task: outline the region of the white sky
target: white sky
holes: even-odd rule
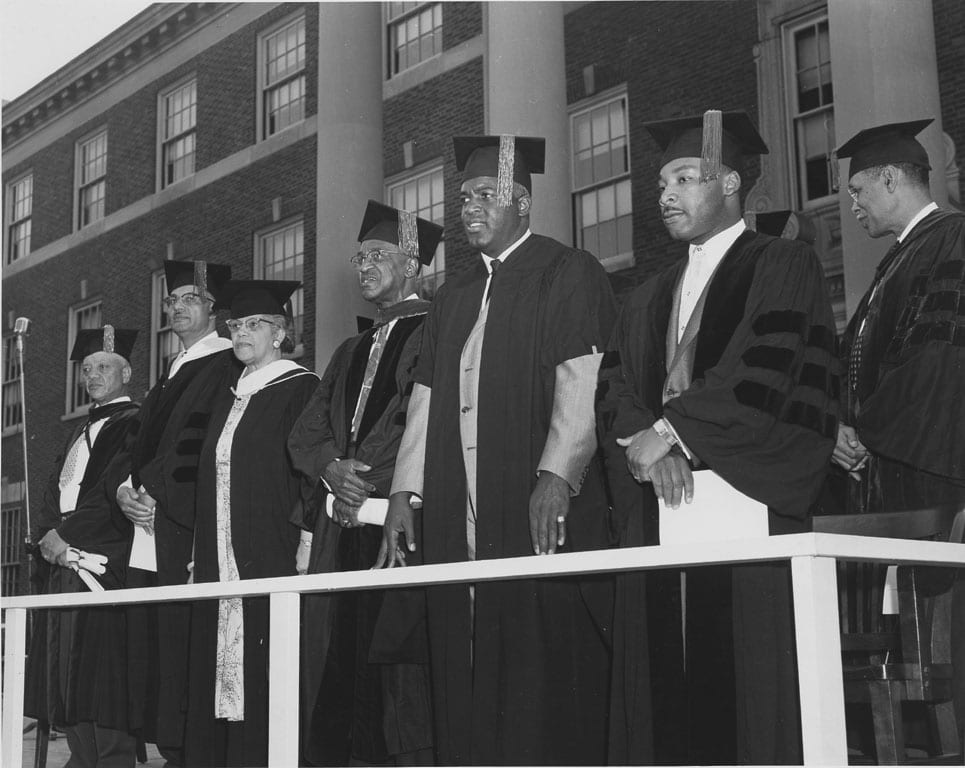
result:
[[[152,4],[143,0],[0,0],[0,96],[7,101],[21,95],[102,38]]]

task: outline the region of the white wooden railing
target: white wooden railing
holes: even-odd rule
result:
[[[1,765],[10,768],[22,765],[24,677],[26,617],[27,609],[124,604],[270,595],[269,765],[278,768],[298,765],[299,604],[302,593],[325,592],[566,575],[784,560],[791,561],[804,757],[808,765],[847,765],[844,706],[835,562],[841,560],[965,567],[965,544],[876,538],[819,533],[806,533],[744,540],[561,554],[368,571],[363,571],[80,594],[57,594],[4,598],[0,603],[4,613],[5,631]]]

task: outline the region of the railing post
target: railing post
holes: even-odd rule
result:
[[[828,557],[799,556],[791,558],[796,641],[803,741],[803,759],[805,765],[848,765],[846,737],[842,666],[835,559]]]
[[[300,673],[299,669],[300,635],[300,594],[284,592],[270,594],[269,703],[269,748],[268,763],[271,768],[288,768],[299,764],[299,719]]]
[[[26,609],[20,608],[5,608],[4,646],[3,716],[2,723],[2,758],[0,764],[12,767],[22,765],[23,749],[23,716],[25,671]]]

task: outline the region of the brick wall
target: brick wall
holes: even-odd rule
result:
[[[482,33],[482,4],[478,2],[445,2],[443,6],[443,49],[448,50]]]
[[[958,0],[933,0],[933,8],[943,129],[954,141],[956,149],[956,162],[961,170],[959,181],[961,201],[965,205],[965,4]]]
[[[635,266],[610,276],[619,297],[683,255],[686,249],[670,238],[658,217],[656,183],[659,172],[659,149],[643,126],[644,122],[700,112],[708,108],[745,109],[756,120],[756,74],[752,51],[757,39],[756,4],[747,2],[653,3],[594,2],[566,14],[565,23],[567,99],[572,106],[587,98],[582,70],[593,64],[597,92],[626,83],[629,111]],[[743,188],[750,191],[759,171],[755,161],[746,170]]]
[[[168,242],[173,243],[176,258],[201,258],[231,264],[236,278],[252,277],[254,232],[273,224],[272,201],[280,197],[282,219],[302,213],[304,219],[306,311],[305,360],[313,361],[316,141],[312,136],[244,169],[172,202],[124,226],[4,280],[5,310],[33,319],[26,347],[27,426],[30,443],[31,506],[36,511],[51,464],[77,421],[64,421],[68,310],[81,300],[80,280],[87,280],[87,299],[102,298],[103,319],[119,327],[132,327],[141,329],[131,362],[134,373],[131,395],[139,400],[147,390],[150,367],[151,275],[166,256]],[[4,474],[13,479],[20,478],[19,435],[3,438]]]
[[[263,30],[301,8],[306,10],[306,115],[317,113],[317,5],[285,4],[203,52],[95,118],[82,125],[17,166],[3,170],[4,183],[31,167],[34,177],[32,245],[33,251],[73,232],[74,144],[87,134],[105,126],[108,132],[106,207],[107,215],[155,192],[157,183],[157,117],[158,93],[194,72],[198,81],[196,171],[210,165],[256,142],[257,36]]]
[[[473,256],[462,232],[458,194],[462,176],[456,171],[451,142],[451,136],[481,134],[484,128],[482,59],[478,58],[385,101],[383,107],[383,154],[385,176],[389,177],[404,171],[403,144],[408,141],[413,141],[413,160],[416,165],[439,157],[444,158],[445,203],[446,270],[449,274],[460,271],[470,264]]]

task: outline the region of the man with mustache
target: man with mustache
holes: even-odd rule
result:
[[[610,487],[622,546],[658,544],[658,515],[671,515],[694,497],[694,473],[711,470],[736,490],[766,507],[770,535],[808,530],[809,508],[819,494],[834,441],[837,385],[834,354],[834,323],[821,265],[809,245],[748,231],[740,215],[745,156],[768,151],[746,114],[711,111],[702,115],[646,124],[663,151],[658,187],[661,216],[670,236],[688,244],[688,256],[639,287],[625,302],[601,369],[600,425]],[[800,763],[801,753],[788,563],[697,569],[618,577],[614,648],[614,704],[611,714],[611,762],[646,762],[655,747],[657,763]],[[647,730],[652,697],[654,745]]]
[[[140,416],[140,428],[132,437],[128,452],[115,461],[107,478],[123,513],[135,526],[135,549],[140,541],[151,554],[154,562],[135,560],[128,569],[127,587],[181,584],[188,582],[193,546],[196,478],[199,453],[214,400],[236,381],[241,368],[231,350],[231,341],[218,336],[213,304],[221,287],[230,279],[230,267],[206,261],[164,261],[167,295],[162,302],[171,327],[183,349],[144,399]],[[141,724],[145,741],[157,744],[160,753],[176,766],[182,763],[190,604],[183,602],[129,608],[131,698],[132,722]]]
[[[108,589],[124,586],[128,537],[103,486],[104,473],[111,461],[124,449],[128,432],[137,425],[138,407],[127,394],[131,375],[130,358],[138,331],[106,325],[102,328],[79,330],[70,359],[80,363],[80,375],[91,400],[91,408],[66,445],[45,490],[41,515],[40,553],[51,564],[43,588],[46,593],[88,591],[74,567],[83,567],[78,553],[97,556],[103,563],[95,569],[97,581]],[[134,765],[136,740],[128,720],[126,680],[126,629],[123,609],[107,606],[82,610],[52,610],[39,612],[35,620],[31,651],[28,659],[25,712],[65,731],[71,754],[71,766]]]
[[[385,527],[384,557],[396,564],[421,551],[426,562],[455,562],[597,548],[608,544],[607,507],[596,457],[593,400],[600,357],[614,317],[613,295],[605,272],[595,257],[529,231],[533,174],[543,171],[545,140],[505,135],[453,139],[457,168],[462,171],[462,224],[471,248],[481,253],[470,269],[449,279],[438,294],[428,317]],[[427,601],[437,760],[442,764],[601,764],[605,758],[605,719],[608,655],[601,633],[610,633],[605,615],[613,598],[606,579],[592,577],[482,583],[428,588]],[[420,532],[409,500],[413,493],[424,498]]]
[[[378,555],[383,530],[361,509],[372,509],[372,500],[388,498],[422,336],[422,327],[430,304],[416,294],[421,266],[430,264],[443,233],[442,227],[409,213],[369,200],[359,232],[359,251],[351,258],[363,298],[377,308],[375,325],[342,343],[333,355],[318,387],[292,431],[288,443],[291,459],[303,478],[305,513],[297,522],[303,527],[296,561],[300,573],[371,569]],[[428,705],[423,592],[395,590],[304,596],[304,647],[309,650],[303,669],[303,747],[305,760],[312,765],[386,764],[420,764],[432,759],[431,713]],[[379,616],[385,597],[394,611],[383,622]]]
[[[850,474],[849,511],[891,512],[949,505],[960,510],[965,502],[965,401],[962,396],[965,364],[965,213],[940,209],[929,192],[929,160],[925,148],[914,138],[932,122],[932,118],[877,126],[860,131],[836,151],[838,158],[849,158],[848,185],[854,215],[872,239],[893,235],[897,240],[876,269],[873,282],[859,304],[845,334],[841,359],[847,370],[845,405],[833,461]],[[965,571],[957,568],[953,588],[952,642],[956,711],[960,739],[965,739]]]

